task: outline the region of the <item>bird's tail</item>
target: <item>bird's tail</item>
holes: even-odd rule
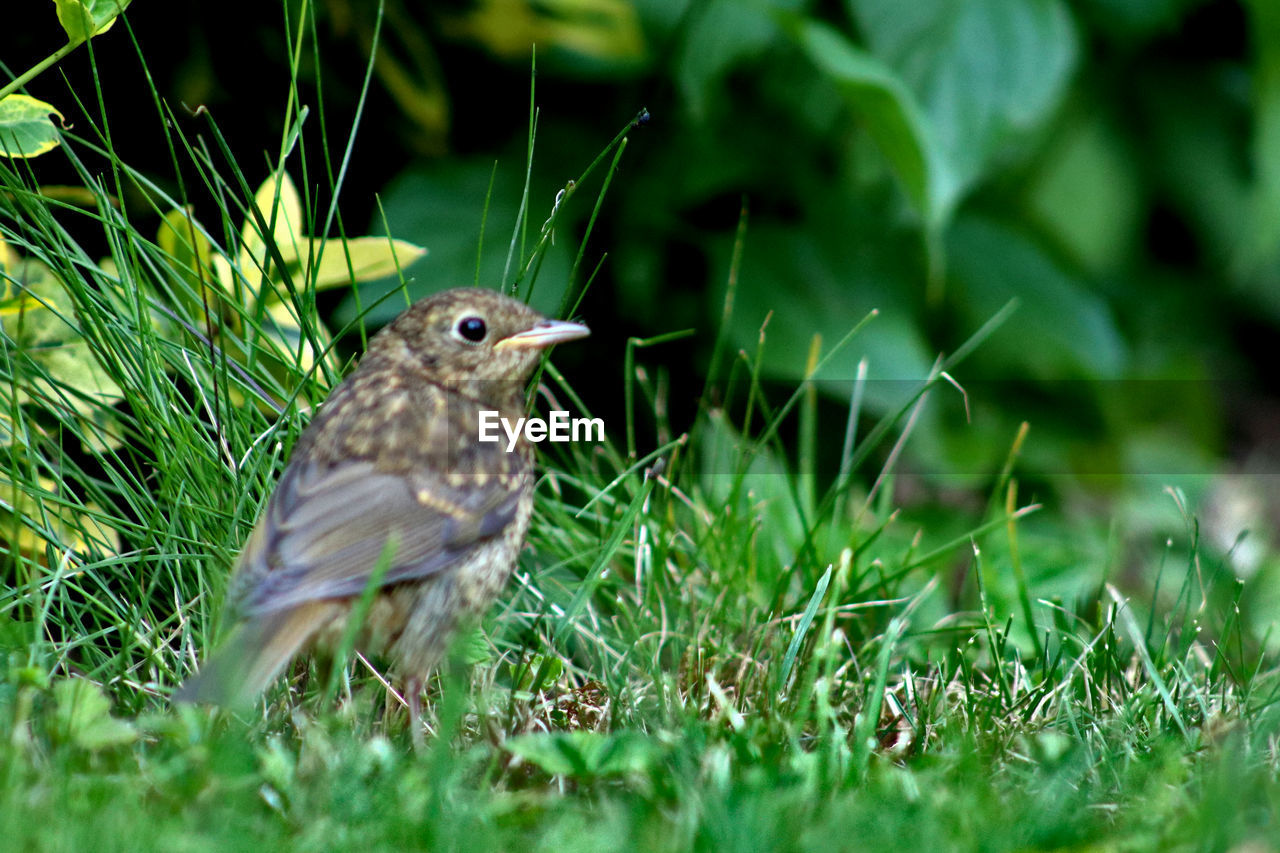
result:
[[[303,604],[287,610],[257,615],[236,627],[196,674],[184,682],[173,695],[173,702],[208,703],[230,708],[245,707],[267,687],[289,660],[293,658],[334,615],[334,603],[321,601]]]

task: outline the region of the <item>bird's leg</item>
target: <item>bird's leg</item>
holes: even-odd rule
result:
[[[413,745],[415,752],[421,751],[424,747],[423,728],[421,716],[421,698],[423,685],[421,679],[415,676],[411,676],[406,679],[405,686],[405,695],[408,705],[409,726]]]

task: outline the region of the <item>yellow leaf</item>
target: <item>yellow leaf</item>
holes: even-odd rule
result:
[[[212,245],[201,227],[192,217],[189,209],[174,209],[165,214],[157,235],[157,244],[173,261],[173,269],[185,286],[177,286],[177,295],[187,308],[188,316],[203,318],[206,304],[217,323],[229,324],[238,329],[240,316],[226,301],[234,296],[230,265],[220,256],[215,256]]]
[[[104,200],[116,209],[120,209],[119,199],[113,195],[104,193],[99,194],[87,187],[81,187],[62,185],[44,185],[39,188],[40,195],[44,198],[61,201],[91,209],[95,209]]]
[[[539,32],[538,43],[545,43],[589,57],[618,62],[634,62],[645,58],[646,48],[634,4],[620,0],[549,0],[544,7],[546,14]]]
[[[594,59],[629,65],[644,59],[647,51],[637,13],[633,4],[622,0],[542,0],[536,3],[526,0],[479,0],[466,14],[443,19],[446,36],[466,38],[483,44],[495,55],[509,59],[527,60],[532,45],[563,50]]]
[[[83,42],[92,35],[94,28],[93,19],[86,6],[79,0],[54,0],[55,4],[57,17],[67,35],[70,42],[75,43]]]
[[[319,264],[311,270],[311,277],[317,290],[348,284],[354,281],[367,281],[394,275],[410,266],[427,253],[426,249],[401,240],[394,240],[383,237],[348,238],[345,243],[338,241],[327,241]]]
[[[49,115],[56,115],[61,123],[63,115],[50,104],[22,94],[12,94],[0,99],[0,153],[13,158],[30,158],[46,152],[58,146],[61,142],[57,130]]]
[[[20,257],[10,245],[0,237],[0,272],[17,266],[20,262]],[[6,276],[0,285],[4,287],[3,298],[7,298],[10,291],[11,283]]]
[[[7,291],[0,303],[0,325],[7,338],[11,380],[0,387],[0,403],[7,405],[30,404],[80,421],[86,446],[93,451],[120,445],[115,404],[124,398],[122,391],[76,328],[74,306],[54,272],[38,260],[9,258],[5,261],[5,275],[19,286]]]
[[[267,307],[267,315],[264,319],[263,329],[267,336],[276,343],[276,351],[291,356],[288,360],[281,359],[281,365],[287,372],[276,377],[289,384],[296,382],[297,376],[310,371],[316,362],[316,353],[308,337],[304,333],[291,305],[284,302],[275,302]],[[316,323],[314,327],[314,336],[318,343],[329,351],[327,345],[332,338],[322,324]]]
[[[306,240],[302,231],[303,213],[300,196],[288,173],[282,169],[263,183],[255,193],[254,204],[265,226],[270,229],[270,238],[286,265],[298,258],[301,244]],[[261,290],[261,270],[266,266],[268,254],[259,219],[251,213],[244,222],[241,233],[241,250],[236,261],[242,273],[248,277],[257,296]]]
[[[0,477],[0,534],[9,550],[46,566],[46,544],[52,545],[57,552],[69,551],[82,560],[96,553],[107,555],[120,552],[120,538],[118,532],[100,521],[101,509],[92,503],[81,506],[70,504],[68,498],[60,495],[59,483],[49,478],[41,477],[36,481],[35,494],[23,484]]]
[[[116,18],[129,4],[132,0],[54,0],[57,17],[68,37],[70,43],[77,44],[91,37],[103,34],[113,26]]]

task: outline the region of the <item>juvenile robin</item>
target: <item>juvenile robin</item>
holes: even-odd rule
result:
[[[228,613],[236,625],[221,646],[175,694],[175,700],[241,706],[263,691],[293,657],[310,646],[333,647],[340,642],[353,609],[377,568],[385,568],[357,639],[357,648],[386,655],[403,681],[416,737],[422,685],[438,662],[460,622],[482,615],[508,581],[526,534],[532,507],[534,454],[522,437],[509,453],[506,441],[479,441],[479,413],[494,410],[511,423],[525,415],[525,385],[544,348],[588,335],[585,325],[547,319],[519,301],[482,289],[455,289],[420,300],[372,338],[360,365],[336,388],[298,440],[289,463],[240,555],[227,595]]]

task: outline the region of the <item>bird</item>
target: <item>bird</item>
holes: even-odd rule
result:
[[[533,452],[523,433],[509,450],[507,441],[479,441],[481,412],[493,413],[513,424],[525,414],[526,385],[545,348],[589,335],[584,324],[548,319],[523,303],[492,290],[459,287],[418,300],[369,340],[367,351],[351,374],[333,391],[296,442],[288,462],[240,554],[227,589],[224,621],[234,624],[224,641],[174,694],[174,701],[242,708],[263,692],[294,657],[307,650],[337,648],[357,603],[372,582],[377,585],[355,642],[359,650],[384,655],[403,682],[415,744],[419,742],[421,690],[460,625],[486,612],[511,575],[529,525],[533,499]]]

